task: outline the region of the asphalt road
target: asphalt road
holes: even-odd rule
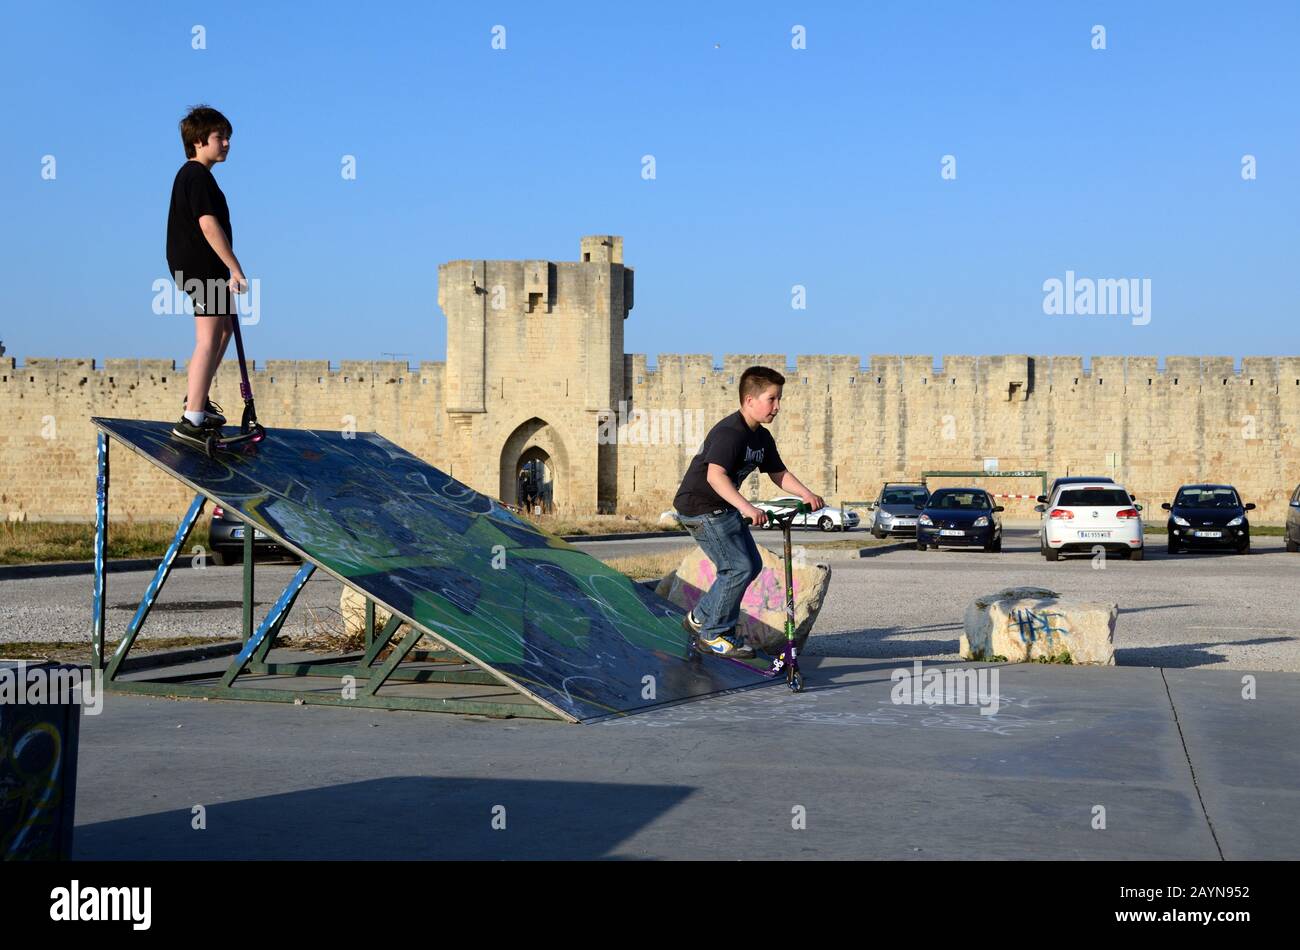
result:
[[[1045,586],[1072,598],[1116,602],[1121,608],[1116,634],[1117,664],[1130,666],[1201,667],[1300,672],[1300,623],[1295,594],[1300,588],[1300,555],[1287,555],[1280,538],[1257,537],[1252,555],[1196,554],[1168,557],[1158,537],[1143,561],[1107,560],[1102,570],[1086,555],[1049,564],[1040,557],[1032,531],[1011,530],[1000,554],[954,549],[920,552],[910,548],[892,549],[853,561],[843,552],[821,555],[834,563],[830,591],[806,653],[810,655],[861,658],[913,657],[955,660],[963,612],[975,597],[1012,585]],[[0,581],[0,641],[88,641],[91,616],[91,579],[84,575]],[[241,567],[182,568],[173,572],[144,629],[143,639],[194,635],[230,638],[240,631]],[[319,571],[305,588],[284,629],[291,635],[339,629],[340,584]],[[110,639],[121,637],[152,574],[143,571],[108,575],[107,619]],[[255,616],[261,617],[297,568],[291,563],[258,562]],[[622,542],[591,542],[578,547],[603,558],[686,546],[690,539],[674,537]],[[797,530],[795,540],[815,560],[817,544],[846,535]],[[757,532],[759,542],[779,547],[779,533]]]

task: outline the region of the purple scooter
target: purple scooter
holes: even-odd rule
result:
[[[795,635],[796,630],[792,564],[791,523],[797,515],[811,513],[811,508],[805,502],[778,512],[768,512],[768,519],[781,527],[783,533],[785,577],[785,627],[786,641],[780,654],[775,657],[771,669],[765,674],[774,677],[784,671],[787,685],[793,692],[801,692],[804,687],[804,679],[798,665]]]
[[[798,665],[796,640],[795,607],[793,584],[791,525],[797,515],[810,513],[812,509],[804,502],[777,512],[767,511],[768,520],[782,528],[784,545],[785,587],[785,629],[786,641],[781,651],[773,660],[771,667],[765,670],[757,669],[762,675],[773,678],[784,673],[787,685],[794,693],[803,691],[804,679]],[[756,670],[752,661],[722,656],[721,659]],[[743,523],[752,524],[752,519],[745,517]]]
[[[248,449],[265,439],[266,429],[257,421],[255,406],[246,361],[238,315],[232,313],[229,317],[236,346],[241,377],[240,394],[245,403],[238,435],[224,436],[214,433],[208,436],[205,445],[205,451],[209,457],[214,457],[218,450],[229,450],[241,447]]]

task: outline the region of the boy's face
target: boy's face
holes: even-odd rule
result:
[[[782,386],[772,384],[756,396],[747,396],[745,400],[745,408],[748,415],[760,423],[771,423],[779,412],[782,395]]]
[[[221,162],[226,160],[230,145],[230,136],[222,131],[213,131],[207,141],[202,143],[196,143],[196,158],[201,160],[206,159],[212,162]]]

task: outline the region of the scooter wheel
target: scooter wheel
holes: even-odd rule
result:
[[[787,678],[787,684],[792,691],[797,693],[803,691],[804,687],[804,680],[801,672],[797,671],[793,671]]]

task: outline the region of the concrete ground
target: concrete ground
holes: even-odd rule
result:
[[[991,717],[972,705],[896,705],[890,673],[909,664],[850,658],[811,658],[805,665],[809,687],[796,696],[780,683],[589,725],[313,706],[159,699],[109,693],[100,716],[83,716],[74,857],[85,859],[387,858],[532,858],[1252,859],[1300,857],[1300,749],[1293,732],[1300,715],[1300,676],[1258,673],[1255,699],[1244,699],[1241,673],[1219,669],[1079,668],[1031,665],[998,668],[1001,708]],[[205,830],[192,828],[198,805],[204,808]]]

